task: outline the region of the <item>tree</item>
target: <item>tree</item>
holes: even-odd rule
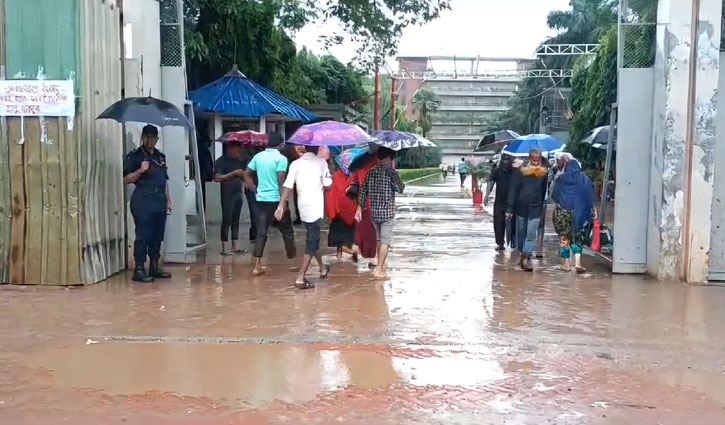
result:
[[[603,37],[599,48],[593,62],[587,66],[581,62],[577,66],[572,81],[572,90],[570,101],[573,117],[571,124],[571,138],[573,142],[570,146],[572,153],[587,162],[590,158],[590,145],[576,143],[585,137],[589,131],[596,127],[609,124],[612,103],[616,102],[617,96],[617,28],[611,28]]]
[[[397,48],[397,42],[405,28],[411,25],[419,25],[437,18],[442,11],[450,8],[450,0],[375,0],[329,0],[323,1],[309,0],[184,0],[187,40],[192,57],[229,58],[232,51],[234,60],[245,52],[239,50],[254,50],[258,54],[270,55],[276,52],[256,48],[270,40],[268,26],[272,24],[280,30],[296,31],[311,22],[324,22],[335,20],[340,23],[347,34],[329,34],[322,39],[328,45],[341,43],[348,38],[359,45],[357,59],[362,65],[381,64],[386,57],[395,55]]]
[[[607,33],[617,23],[617,0],[571,0],[571,10],[550,12],[547,18],[547,24],[552,29],[556,30],[560,33],[541,44],[582,44],[597,43],[601,34]],[[541,96],[548,92],[574,83],[563,79],[530,78],[525,80],[521,85],[515,96],[509,101],[509,110],[493,119],[488,127],[489,131],[510,129],[524,134],[538,131],[538,123],[540,116],[540,102]],[[536,65],[534,69],[572,69],[575,65],[576,57],[570,56],[548,56],[543,58]],[[583,67],[585,62],[590,59],[584,59],[578,66]]]
[[[418,124],[421,128],[423,137],[425,137],[432,128],[432,113],[439,108],[439,101],[437,100],[435,95],[431,90],[425,89],[420,89],[415,94],[413,98],[413,103],[419,114]]]

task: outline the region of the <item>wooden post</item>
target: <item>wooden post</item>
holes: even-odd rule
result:
[[[395,130],[396,126],[396,91],[395,93],[396,87],[396,81],[391,74],[391,112],[390,110],[391,116],[391,123],[390,130]]]
[[[380,111],[381,105],[380,101],[381,101],[379,68],[376,64],[375,71],[375,84],[374,107],[374,130],[381,130],[381,115]]]

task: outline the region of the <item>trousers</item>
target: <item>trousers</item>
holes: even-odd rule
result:
[[[241,213],[243,205],[243,198],[241,196],[227,198],[222,194],[221,202],[222,210],[221,239],[222,242],[227,242],[228,240],[230,228],[231,228],[231,239],[236,242],[239,238],[239,230]]]
[[[518,248],[524,253],[528,254],[532,253],[536,245],[540,221],[539,217],[535,218],[517,217],[517,227],[516,231],[517,243]]]
[[[254,192],[245,189],[245,195],[247,202],[250,217],[249,240],[253,242],[256,238],[256,231],[257,209],[257,205],[256,196]]]
[[[494,205],[493,223],[494,227],[495,241],[497,246],[505,246],[506,228],[507,223],[506,216],[506,208],[495,204]]]
[[[146,206],[139,202],[131,202],[131,211],[135,226],[134,257],[135,263],[137,267],[145,264],[147,256],[153,261],[160,259],[160,252],[161,244],[164,238],[165,226],[167,215],[165,211],[148,210]]]
[[[268,237],[268,231],[279,202],[261,202],[257,201],[256,235],[254,251],[254,257],[262,258]],[[279,227],[284,243],[287,257],[291,259],[296,256],[296,249],[294,239],[294,232],[291,220],[291,216],[288,209],[279,223]]]

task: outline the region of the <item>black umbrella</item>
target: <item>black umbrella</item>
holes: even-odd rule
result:
[[[481,139],[474,150],[476,152],[484,151],[484,147],[487,145],[500,142],[509,142],[517,139],[521,136],[519,134],[511,130],[502,130],[504,131],[499,131],[485,135]]]
[[[153,124],[161,127],[168,126],[187,127],[193,129],[193,126],[181,110],[171,103],[158,99],[150,97],[135,97],[131,98],[126,98],[116,102],[99,115],[96,119],[112,119],[119,122],[135,122]]]

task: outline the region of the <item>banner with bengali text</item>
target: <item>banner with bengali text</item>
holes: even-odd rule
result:
[[[57,116],[71,117],[75,115],[75,104],[74,85],[72,80],[60,80],[56,81],[44,80],[0,80],[0,116],[42,116],[46,117]]]

